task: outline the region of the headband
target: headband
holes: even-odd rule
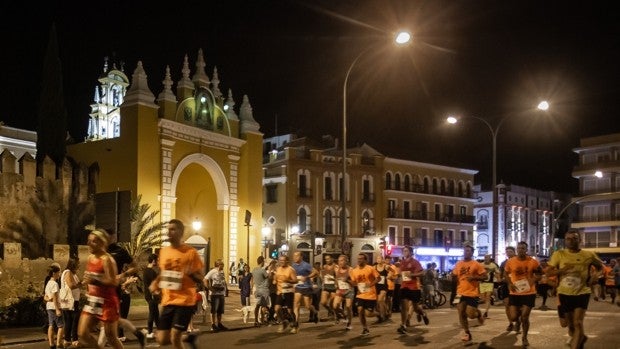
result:
[[[101,240],[107,245],[108,245],[108,234],[103,229],[99,228],[93,230],[91,230],[90,233],[96,236]]]

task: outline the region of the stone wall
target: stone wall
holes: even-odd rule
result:
[[[18,160],[18,168],[16,172],[14,164],[16,160],[10,151],[6,150],[0,153],[0,223],[0,243],[9,242],[18,242],[23,244],[21,252],[26,258],[52,257],[51,245],[56,244],[76,245],[83,241],[83,227],[94,222],[94,197],[99,166],[95,163],[89,166],[77,164],[67,157],[60,167],[47,157],[39,165],[28,152]]]
[[[57,244],[53,245],[53,258],[46,258],[42,257],[35,259],[23,258],[22,253],[22,244],[6,242],[1,244],[4,258],[0,259],[0,307],[7,306],[16,302],[19,298],[26,297],[35,297],[42,296],[44,291],[44,281],[48,271],[49,266],[54,262],[59,263],[62,271],[65,268],[70,255],[70,250],[69,245]],[[78,245],[77,252],[80,262],[80,266],[77,275],[82,278],[86,261],[89,254],[88,247],[84,245]]]

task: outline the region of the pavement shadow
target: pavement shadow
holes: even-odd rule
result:
[[[336,343],[340,349],[346,349],[362,347],[376,346],[380,344],[375,342],[374,343],[374,339],[382,337],[379,335],[371,335],[373,334],[364,336],[360,335],[345,340],[337,341]]]

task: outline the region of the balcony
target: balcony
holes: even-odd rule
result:
[[[416,220],[420,220],[440,222],[458,223],[462,223],[475,224],[475,216],[471,215],[449,214],[442,213],[438,213],[433,211],[416,211],[404,212],[401,210],[388,210],[387,214],[387,218],[405,219]]]
[[[374,203],[375,201],[375,195],[374,193],[364,192],[363,191],[361,201],[367,203]]]

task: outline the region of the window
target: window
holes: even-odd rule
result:
[[[433,242],[433,247],[443,247],[444,239],[444,235],[443,230],[437,230],[439,229],[435,230],[434,229]]]
[[[411,180],[409,175],[407,173],[404,178],[404,190],[408,192],[412,191],[411,190]]]
[[[387,172],[385,176],[385,188],[386,190],[390,190],[391,188],[392,180],[391,173]]]
[[[434,213],[434,220],[436,221],[440,221],[441,219],[441,204],[435,204],[434,207],[435,212]]]
[[[299,211],[299,226],[300,232],[303,232],[307,230],[307,214],[305,209],[303,208],[302,207]]]
[[[412,218],[411,217],[411,209],[410,205],[411,205],[410,201],[404,201],[403,204],[403,218],[408,219]]]
[[[447,194],[446,189],[446,183],[445,179],[442,179],[440,182],[440,194],[444,195]]]
[[[277,185],[275,184],[270,184],[266,185],[266,202],[269,203],[276,203],[277,201]]]
[[[430,193],[430,188],[429,179],[426,177],[425,176],[423,183],[423,191],[426,193]]]
[[[388,236],[389,244],[396,245],[397,245],[396,228],[397,227],[391,226],[389,227],[388,228]]]
[[[299,177],[298,181],[299,189],[299,196],[302,197],[306,197],[308,196],[306,183],[307,178],[305,174],[300,174]]]
[[[396,218],[396,201],[394,200],[388,200],[388,218]]]
[[[395,190],[400,190],[401,188],[401,178],[399,173],[396,173],[395,175],[394,184]]]
[[[409,227],[404,227],[403,230],[403,244],[405,245],[412,246],[411,235],[411,228]]]
[[[362,219],[362,224],[364,233],[371,232],[370,215],[368,211],[364,211]]]
[[[324,233],[327,234],[333,234],[333,215],[331,210],[327,209],[325,212],[324,219]]]
[[[434,194],[438,194],[439,192],[438,183],[436,178],[433,178],[432,183],[432,193]]]
[[[370,192],[370,182],[368,179],[364,179],[363,182],[363,194],[362,192],[363,198],[361,198],[365,201],[370,201],[371,197]]]
[[[328,200],[333,200],[333,194],[332,183],[332,179],[329,177],[324,177],[324,183],[325,199]]]

